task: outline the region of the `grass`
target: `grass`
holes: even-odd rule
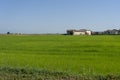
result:
[[[120,35],[109,35],[89,36],[77,36],[59,35],[0,35],[0,66],[3,67],[22,68],[42,69],[55,72],[66,72],[71,74],[94,75],[98,75],[117,74],[115,75],[120,74]]]

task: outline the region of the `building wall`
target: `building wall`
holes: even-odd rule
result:
[[[93,33],[90,31],[86,31],[87,35],[91,35]]]
[[[85,35],[85,32],[73,32],[73,35]]]

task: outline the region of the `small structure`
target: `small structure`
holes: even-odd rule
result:
[[[112,30],[108,30],[104,31],[104,34],[109,34],[113,35],[120,34],[120,30],[114,29]]]
[[[91,35],[92,32],[89,30],[83,29],[79,29],[81,30],[67,30],[67,34],[70,35]]]

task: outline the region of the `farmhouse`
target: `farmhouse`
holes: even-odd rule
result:
[[[67,30],[67,34],[70,35],[91,35],[91,31],[89,30],[83,29],[79,29],[81,30]]]

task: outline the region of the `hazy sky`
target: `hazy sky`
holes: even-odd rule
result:
[[[0,0],[0,33],[5,33],[8,31],[15,33],[17,32],[22,33],[66,33],[64,32],[68,29],[87,29],[101,31],[99,30],[112,29],[114,28],[119,29],[120,27],[120,0]]]

